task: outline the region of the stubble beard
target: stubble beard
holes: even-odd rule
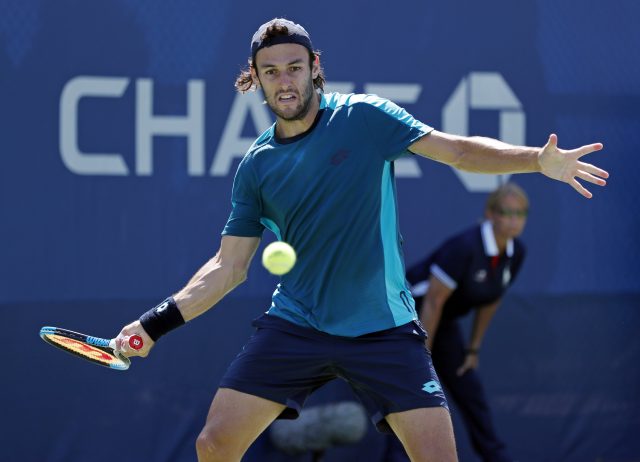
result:
[[[308,84],[304,89],[300,102],[293,113],[288,114],[278,109],[277,104],[270,102],[268,98],[266,100],[269,107],[276,116],[282,120],[289,121],[302,120],[310,111],[312,104],[312,99],[314,95],[313,81],[309,80]],[[273,97],[277,99],[277,94]]]

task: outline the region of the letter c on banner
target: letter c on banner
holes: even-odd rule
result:
[[[517,145],[525,145],[525,114],[522,109],[522,105],[500,73],[488,72],[471,72],[468,76],[463,78],[443,108],[442,117],[443,131],[453,134],[467,136],[470,110],[499,110],[499,137],[502,141]],[[487,192],[492,191],[507,180],[510,175],[494,175],[465,172],[455,169],[454,171],[469,192]]]

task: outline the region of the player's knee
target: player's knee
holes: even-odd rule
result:
[[[199,462],[228,462],[240,460],[240,457],[230,443],[230,439],[225,437],[219,432],[214,429],[205,427],[196,440],[196,449]]]

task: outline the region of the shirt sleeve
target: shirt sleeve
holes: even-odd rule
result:
[[[234,180],[232,192],[232,209],[222,235],[229,235],[243,237],[261,237],[265,228],[261,221],[261,204],[257,179],[249,161],[246,156],[238,167]]]
[[[407,153],[407,148],[423,136],[431,132],[433,128],[417,120],[403,108],[388,100],[372,95],[367,95],[363,101],[362,108],[364,114],[365,122],[374,141],[374,145],[378,147],[381,154],[386,161],[392,161]]]
[[[430,267],[430,273],[450,289],[455,290],[464,278],[466,270],[469,266],[472,254],[468,245],[461,235],[451,239],[444,243],[434,254]]]

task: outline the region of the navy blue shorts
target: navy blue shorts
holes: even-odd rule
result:
[[[382,432],[391,432],[384,416],[392,413],[427,407],[448,407],[441,385],[433,367],[430,354],[424,345],[425,333],[418,323],[409,323],[398,327],[353,338],[331,335],[312,329],[302,327],[275,316],[264,315],[254,320],[253,324],[257,329],[231,364],[221,382],[220,387],[232,389],[267,399],[288,406],[278,418],[297,418],[307,397],[315,390],[335,378],[341,378],[349,384],[364,406],[377,429]]]

